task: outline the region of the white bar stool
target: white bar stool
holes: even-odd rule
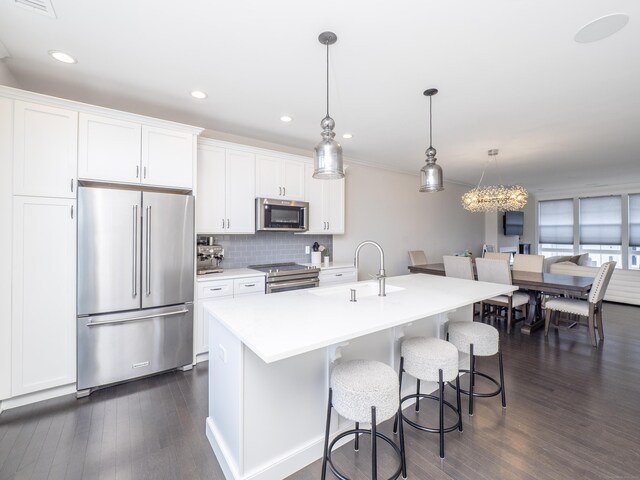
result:
[[[498,330],[490,325],[477,322],[450,322],[447,335],[448,339],[459,351],[470,355],[470,370],[463,369],[459,371],[470,373],[469,391],[460,389],[460,392],[469,396],[469,415],[473,415],[475,397],[492,397],[501,393],[502,407],[506,408],[502,351],[500,350]],[[492,356],[498,353],[500,382],[490,376],[477,370],[475,366],[477,356]],[[497,390],[487,393],[482,393],[475,391],[476,376],[480,376],[495,384]]]
[[[376,429],[377,422],[381,422],[398,414],[400,408],[398,376],[391,367],[381,362],[366,360],[352,360],[337,365],[332,371],[330,384],[321,479],[325,480],[327,467],[341,480],[349,479],[334,466],[331,457],[331,452],[336,442],[348,435],[355,435],[355,450],[359,451],[359,434],[367,434],[371,435],[372,480],[377,480],[377,439],[382,439],[394,449],[400,460],[400,465],[389,480],[397,479],[400,475],[407,478],[403,429],[400,430],[399,445]],[[336,412],[347,419],[355,422],[355,427],[340,434],[329,443],[332,406]],[[371,422],[371,430],[359,428],[361,423]]]
[[[402,412],[402,407],[399,414],[404,422],[419,430],[434,433],[439,433],[440,447],[440,458],[444,458],[444,434],[456,430],[463,431],[459,383],[459,357],[457,348],[451,343],[437,338],[423,337],[413,337],[402,342],[399,377],[400,389],[402,385],[403,373],[407,373],[417,379],[417,390],[416,394],[407,395],[400,400],[401,404],[410,399],[416,398],[415,409],[418,413],[420,406],[420,399],[430,399],[438,401],[439,407],[439,424],[437,428],[425,426],[408,419]],[[456,381],[457,399],[457,407],[444,400],[444,388],[445,382]],[[420,381],[438,382],[439,388],[438,396],[420,393]],[[449,408],[456,413],[457,421],[454,425],[444,427],[444,406]],[[397,416],[394,425],[394,434],[399,424]]]

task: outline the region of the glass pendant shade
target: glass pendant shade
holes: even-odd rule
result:
[[[338,142],[334,140],[335,134],[332,130],[334,125],[334,120],[327,116],[323,120],[320,125],[323,127],[322,140],[315,146],[314,153],[314,169],[313,178],[320,179],[337,179],[344,178],[344,173],[342,147]]]
[[[436,162],[435,153],[436,155],[436,150],[431,146],[427,151],[427,157],[426,164],[421,168],[420,173],[421,180],[419,192],[436,192],[444,190],[442,169]]]

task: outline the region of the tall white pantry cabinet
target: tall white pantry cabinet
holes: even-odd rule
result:
[[[0,86],[0,222],[6,229],[0,237],[0,333],[0,410],[75,391],[76,373],[76,234],[78,169],[84,181],[149,185],[191,190],[194,176],[196,139],[201,129],[40,95]],[[117,148],[128,149],[125,168],[120,162],[123,158],[110,155]],[[89,118],[96,127],[89,138],[87,128]],[[106,128],[118,123],[126,128],[117,130]],[[128,138],[120,144],[119,133]],[[85,163],[79,168],[78,159]]]

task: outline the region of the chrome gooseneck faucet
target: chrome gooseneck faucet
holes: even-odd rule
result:
[[[363,246],[368,244],[374,246],[378,249],[380,256],[380,268],[379,272],[376,276],[379,282],[379,296],[386,296],[385,287],[385,282],[386,276],[384,266],[384,253],[382,247],[377,243],[373,241],[364,241],[358,245],[355,251],[354,266],[355,264],[356,270],[359,266],[359,254],[360,250]]]

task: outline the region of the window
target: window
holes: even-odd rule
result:
[[[629,197],[628,213],[629,225],[629,250],[628,269],[640,269],[640,194],[631,194]]]
[[[538,253],[546,257],[558,255],[569,255],[573,254],[573,225],[574,221],[573,216],[573,199],[543,201],[539,202],[538,207],[539,243]]]
[[[617,261],[617,267],[621,267],[622,223],[622,208],[620,196],[581,198],[579,210],[579,232],[580,251],[589,253],[591,265],[598,266],[607,261]]]

